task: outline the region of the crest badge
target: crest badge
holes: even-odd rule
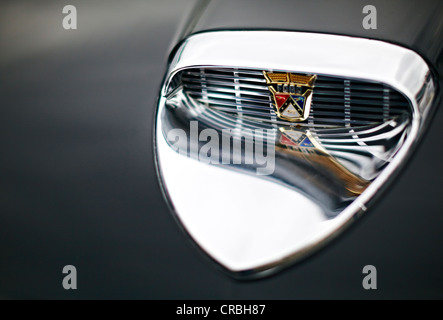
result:
[[[293,122],[306,120],[309,115],[314,85],[317,75],[305,75],[292,73],[270,72],[263,71],[269,90],[271,94],[275,112],[280,119]]]

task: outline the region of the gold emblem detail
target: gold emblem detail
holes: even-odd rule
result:
[[[280,119],[293,122],[306,120],[309,115],[314,85],[317,75],[306,75],[290,73],[267,72],[263,71],[269,90],[271,94],[275,112]]]

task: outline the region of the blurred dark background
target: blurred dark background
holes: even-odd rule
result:
[[[153,119],[157,95],[165,69],[168,51],[177,29],[191,10],[195,1],[117,1],[113,0],[69,1],[1,1],[0,10],[0,298],[133,298],[162,299],[322,299],[443,298],[443,216],[441,200],[443,178],[441,141],[443,113],[438,110],[427,134],[416,153],[397,181],[368,214],[330,245],[307,260],[267,279],[245,282],[235,281],[216,268],[187,238],[177,225],[162,197],[155,173],[152,146]],[[378,290],[367,291],[362,288],[362,267],[368,264],[376,265],[378,273]],[[62,267],[69,264],[77,266],[79,289],[66,291],[62,286]],[[62,29],[62,7],[68,4],[76,5],[78,15],[78,30]]]

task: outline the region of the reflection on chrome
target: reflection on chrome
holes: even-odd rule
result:
[[[382,191],[394,174],[411,154],[427,123],[435,94],[433,77],[424,60],[411,50],[379,41],[330,35],[272,31],[219,31],[193,35],[178,47],[169,67],[161,93],[156,118],[155,150],[159,176],[166,197],[187,234],[216,262],[234,275],[247,277],[264,276],[306,256],[333,238],[365,211],[377,193]],[[288,44],[287,50],[275,52],[268,44],[276,41]]]
[[[224,137],[229,132],[230,145],[224,149],[221,143],[217,145],[218,160],[211,163],[248,174],[255,175],[258,164],[255,160],[255,148],[249,147],[248,141],[263,141],[265,145],[264,150],[273,148],[275,168],[265,178],[269,181],[280,184],[292,189],[309,198],[323,209],[323,214],[329,218],[334,217],[367,188],[389,162],[403,143],[408,131],[409,117],[405,114],[380,123],[356,127],[310,127],[272,125],[247,119],[239,121],[237,117],[212,109],[190,97],[180,88],[165,101],[167,106],[162,113],[163,136],[173,150],[185,150],[190,146],[197,146],[189,149],[189,153],[181,154],[197,160],[201,149],[208,142],[198,138],[203,130],[212,129],[216,131],[219,137]],[[178,128],[185,132],[186,141],[173,139],[169,132]],[[271,139],[265,139],[264,135],[257,136],[257,132],[262,133],[266,130],[273,133]],[[191,122],[198,122],[197,134],[191,134]],[[229,155],[224,154],[223,150],[229,150]],[[181,147],[178,143],[185,143]],[[227,156],[230,160],[226,161]]]

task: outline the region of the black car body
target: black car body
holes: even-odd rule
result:
[[[62,30],[62,4],[49,1],[40,5],[6,2],[2,6],[1,33],[5,48],[0,57],[2,73],[1,95],[2,107],[1,226],[0,295],[5,298],[117,298],[182,299],[292,299],[443,298],[442,218],[440,200],[443,154],[439,147],[443,118],[440,95],[443,70],[443,5],[438,1],[407,1],[371,2],[377,9],[377,29],[366,30],[362,26],[364,1],[272,1],[148,2],[133,1],[129,3],[72,1],[79,13],[78,30]],[[331,243],[307,259],[266,279],[250,281],[233,279],[205,257],[179,228],[170,212],[157,180],[153,149],[154,116],[159,89],[166,69],[168,54],[172,57],[179,42],[193,34],[216,30],[284,30],[341,35],[381,40],[413,50],[427,62],[436,81],[437,93],[434,110],[424,136],[400,173],[387,187],[367,213],[355,224]],[[78,273],[78,290],[65,290],[62,285],[64,265],[75,265]],[[364,265],[377,267],[378,290],[365,290],[362,286]]]

